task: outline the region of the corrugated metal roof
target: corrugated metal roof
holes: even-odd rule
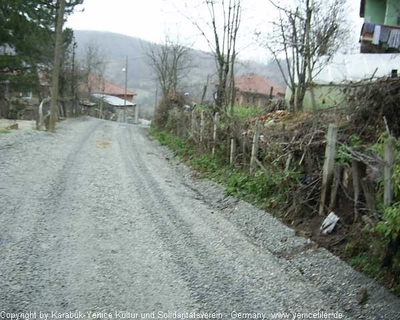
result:
[[[124,107],[125,105],[125,100],[114,96],[104,94],[92,94],[92,98],[93,97],[100,100],[100,99],[104,99],[105,102],[113,106],[118,107]],[[128,107],[132,107],[137,105],[127,100],[126,100],[126,106]]]

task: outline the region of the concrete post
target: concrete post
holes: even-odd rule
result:
[[[325,160],[324,162],[322,183],[320,204],[319,209],[319,215],[323,215],[326,201],[328,193],[333,180],[334,169],[334,165],[336,153],[337,135],[338,127],[334,124],[330,124],[329,127],[327,137],[327,142],[325,154]]]

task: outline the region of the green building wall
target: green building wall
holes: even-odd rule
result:
[[[398,26],[398,18],[400,10],[400,0],[366,0],[365,7],[365,14],[364,12],[365,21],[371,23],[392,26]]]
[[[332,108],[343,108],[348,107],[347,98],[343,91],[341,87],[337,85],[316,85],[314,88],[314,94],[316,105],[316,109],[318,110]],[[312,100],[310,90],[307,90],[303,103],[303,110],[312,110]],[[287,88],[285,97],[286,103],[289,103],[291,94],[291,89]]]
[[[386,13],[386,4],[387,0],[367,0],[365,6],[365,21],[368,22],[376,24],[383,24],[385,23]]]
[[[387,3],[385,17],[385,25],[393,26],[397,26],[399,21],[400,3],[400,1],[398,0],[387,0]]]

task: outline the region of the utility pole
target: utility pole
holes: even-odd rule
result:
[[[125,85],[124,102],[124,122],[126,122],[126,114],[127,108],[126,104],[127,94],[127,85],[128,69],[128,56],[126,57],[125,74]]]
[[[77,101],[76,96],[77,98],[76,91],[76,81],[75,64],[75,60],[77,44],[74,37],[73,47],[72,64],[72,76],[71,87],[71,91],[73,98],[73,116],[76,117],[77,115]]]
[[[100,107],[99,118],[102,119],[103,119],[104,103],[105,93],[104,95],[105,89],[105,80],[102,76],[101,81],[102,82],[101,85],[102,93],[100,101]]]
[[[55,39],[55,49],[53,66],[52,85],[51,106],[51,110],[49,127],[49,131],[54,133],[55,129],[55,125],[57,118],[57,107],[59,84],[60,62],[61,55],[62,39],[62,33],[64,20],[65,6],[65,0],[58,0],[59,9],[58,13],[56,30]]]

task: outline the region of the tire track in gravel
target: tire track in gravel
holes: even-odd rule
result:
[[[298,274],[285,274],[284,266],[278,266],[277,261],[272,255],[261,252],[254,246],[248,243],[245,237],[241,235],[227,222],[213,216],[207,204],[200,199],[195,201],[196,193],[183,185],[180,180],[161,172],[168,171],[168,164],[158,158],[138,128],[126,128],[119,133],[118,140],[123,154],[127,172],[130,176],[131,183],[142,186],[138,191],[143,199],[148,199],[146,207],[148,216],[157,228],[157,235],[164,242],[164,249],[170,252],[178,275],[187,283],[193,298],[204,311],[215,311],[229,313],[234,310],[246,312],[275,312],[283,310],[299,310],[303,309],[328,310],[340,310],[339,306],[330,304],[317,289],[304,283]],[[165,179],[173,184],[169,187]],[[308,301],[303,300],[306,293]]]
[[[179,286],[179,281],[174,281],[174,277],[168,271],[169,269],[165,262],[164,253],[159,250],[159,244],[152,236],[156,230],[142,218],[140,200],[135,186],[127,183],[125,178],[127,174],[123,165],[121,151],[114,136],[120,125],[113,123],[109,123],[110,132],[106,134],[100,129],[92,140],[91,147],[84,150],[80,156],[80,163],[71,174],[83,177],[77,181],[77,186],[83,191],[79,194],[69,185],[66,199],[61,200],[63,205],[70,197],[75,197],[78,203],[85,205],[74,211],[74,219],[68,219],[64,222],[71,230],[63,231],[62,238],[69,237],[68,241],[59,249],[71,259],[63,261],[67,266],[56,265],[56,273],[63,274],[66,279],[66,288],[63,292],[67,308],[71,310],[105,312],[124,311],[147,312],[182,305],[188,306],[186,294]],[[106,137],[110,144],[107,148],[95,150],[95,139],[102,139]],[[94,159],[97,163],[89,163]]]
[[[7,234],[12,231],[3,229],[6,227],[14,229],[14,234],[18,234],[18,240],[12,242],[13,236],[9,236],[10,241],[6,255],[2,253],[3,263],[7,265],[9,269],[2,282],[1,306],[15,312],[24,312],[33,301],[39,301],[43,298],[41,293],[50,282],[43,279],[51,278],[51,261],[43,261],[47,248],[57,247],[62,240],[55,237],[54,233],[51,232],[54,220],[59,220],[57,207],[60,198],[65,190],[66,180],[73,178],[69,173],[75,159],[100,123],[86,121],[83,134],[72,144],[72,148],[61,153],[67,155],[60,164],[59,159],[52,161],[52,154],[58,153],[57,148],[63,148],[57,142],[51,149],[39,149],[43,152],[48,152],[47,160],[53,167],[41,168],[41,162],[37,163],[35,157],[29,158],[29,153],[22,152],[21,157],[27,157],[29,164],[20,165],[35,171],[28,181],[28,188],[21,189],[22,195],[13,195],[20,200],[12,206],[11,210],[5,206],[1,218],[2,230]],[[48,170],[53,173],[47,177],[51,180],[46,182],[40,170]],[[23,145],[17,144],[8,150],[9,153],[14,151]],[[48,139],[58,139],[54,135]],[[19,175],[20,180],[25,176]],[[59,283],[63,279],[58,279]],[[71,146],[66,144],[67,148]],[[57,289],[54,294],[57,295]]]
[[[57,158],[63,161],[52,175],[52,180],[43,192],[45,199],[41,207],[27,198],[28,203],[34,206],[35,213],[43,210],[38,221],[27,221],[31,228],[29,235],[31,241],[18,247],[18,252],[0,254],[12,262],[20,257],[27,260],[21,262],[23,268],[15,274],[16,280],[5,279],[4,284],[11,286],[19,283],[22,290],[13,290],[12,297],[0,294],[0,306],[10,311],[40,310],[46,312],[56,311],[65,312],[82,311],[109,312],[122,311],[147,312],[155,310],[187,310],[194,307],[184,285],[171,273],[165,252],[160,249],[161,243],[153,235],[157,232],[144,216],[137,188],[124,178],[127,174],[115,136],[119,125],[114,123],[92,120],[86,124],[91,128],[79,135],[80,141],[70,141],[72,149]],[[7,277],[11,272],[5,269],[5,265],[0,260],[0,272],[4,270]],[[15,216],[12,216],[9,223],[15,223]],[[25,210],[22,205],[17,211]]]
[[[163,240],[167,250],[172,253],[172,260],[177,265],[180,275],[190,287],[191,293],[196,302],[207,311],[213,312],[220,311],[224,304],[233,304],[237,306],[243,301],[238,287],[234,289],[236,294],[234,301],[220,300],[227,292],[232,290],[232,284],[232,279],[223,273],[218,276],[213,274],[211,270],[206,267],[209,265],[217,265],[218,261],[211,261],[211,257],[207,257],[208,253],[202,244],[194,238],[190,231],[191,226],[186,225],[177,213],[180,211],[172,202],[168,200],[165,194],[157,185],[147,168],[141,156],[141,152],[133,142],[140,137],[137,134],[133,139],[132,134],[133,129],[128,128],[124,131],[128,133],[129,139],[120,134],[119,141],[121,150],[125,150],[124,154],[127,172],[133,171],[132,182],[142,186],[138,191],[143,198],[148,200],[146,206],[147,213],[158,228],[158,236]],[[211,292],[216,295],[207,294]],[[218,279],[217,283],[214,281]]]
[[[161,150],[147,139],[145,130],[134,126],[90,119],[66,123],[56,135],[40,135],[28,140],[29,144],[19,143],[7,149],[8,159],[4,162],[0,153],[0,179],[8,188],[0,188],[0,307],[10,312],[35,310],[68,312],[76,310],[102,312],[126,311],[135,312],[179,311],[222,312],[229,316],[231,311],[267,313],[279,312],[341,311],[350,320],[352,312],[343,312],[341,302],[317,284],[311,282],[289,263],[258,246],[230,220],[210,195],[182,175],[164,158]],[[246,219],[252,224],[251,212],[243,206]],[[279,233],[269,228],[271,239]],[[41,168],[45,163],[48,167],[44,173]],[[1,141],[0,145],[9,145]]]

